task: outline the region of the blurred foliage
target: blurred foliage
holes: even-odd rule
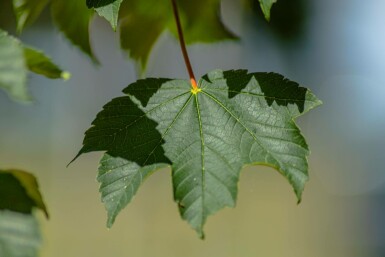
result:
[[[37,181],[35,177],[31,174],[27,172],[19,170],[11,169],[13,170],[0,170],[0,211],[5,209],[18,212],[30,214],[32,213],[32,209],[36,207],[42,210],[48,218],[48,212],[41,195]]]
[[[33,215],[16,212],[0,210],[0,256],[5,257],[37,257],[40,248],[42,243],[39,225],[36,218]]]
[[[168,31],[177,37],[176,27],[172,11],[171,0],[149,0],[145,1],[137,0],[127,0],[122,3],[119,19],[121,24],[120,31],[121,47],[129,52],[130,56],[141,63],[143,68],[145,68],[151,50],[159,37],[164,31]],[[220,0],[197,0],[193,1],[178,1],[178,5],[185,39],[187,44],[199,42],[210,43],[219,41],[235,39],[237,37],[225,27],[221,20],[220,13]]]
[[[26,84],[28,71],[30,71],[53,79],[58,78],[68,79],[70,75],[68,72],[64,72],[43,53],[39,51],[24,45],[15,37],[8,35],[8,33],[0,29],[0,88],[6,91],[13,99],[25,102],[31,101]]]
[[[305,0],[282,0],[278,1],[272,6],[271,11],[271,20],[267,22],[258,2],[253,0],[249,0],[249,3],[253,12],[257,18],[276,34],[281,40],[286,41],[295,41],[301,38],[305,29],[307,13],[307,6],[308,2]]]
[[[112,1],[108,0],[103,2],[106,6],[100,6],[100,0],[93,4],[91,0],[87,2],[90,7],[96,7],[96,11],[110,22],[115,30],[119,19],[120,31],[121,48],[129,53],[130,57],[139,62],[144,70],[152,48],[161,34],[165,31],[169,31],[176,36],[175,24],[172,13],[171,2],[168,0],[149,0],[145,1],[133,0],[124,0],[120,9],[120,1]],[[13,0],[13,4],[16,14],[18,31],[22,31],[25,27],[34,23],[46,7],[50,6],[50,10],[52,18],[55,24],[59,29],[71,42],[96,61],[92,48],[89,41],[89,27],[93,17],[94,13],[86,7],[85,1],[73,0],[68,1],[62,0],[41,1],[33,0]],[[181,18],[187,43],[203,42],[208,43],[232,39],[236,39],[236,36],[223,25],[220,15],[220,4],[221,0],[198,0],[196,1],[179,1]],[[9,4],[5,8],[10,9]]]
[[[38,251],[41,245],[40,229],[37,221],[33,214],[33,209],[37,208],[42,210],[48,218],[48,212],[40,192],[36,178],[31,174],[24,171],[11,169],[13,170],[0,170],[0,256],[9,257],[34,257],[38,256]]]
[[[16,25],[15,15],[14,14],[11,0],[0,0],[0,28],[7,29],[8,31],[15,27]]]

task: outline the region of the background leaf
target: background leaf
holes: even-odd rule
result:
[[[12,0],[13,2],[14,10],[17,20],[18,31],[21,32],[24,27],[33,23],[38,18],[45,7],[49,4],[51,4],[51,14],[55,24],[59,29],[72,43],[78,47],[94,61],[97,61],[90,46],[89,31],[89,25],[93,15],[93,11],[87,9],[85,3],[81,1],[71,0],[66,1],[62,0]],[[108,8],[105,11],[101,10],[102,14],[109,15]]]
[[[34,207],[41,209],[46,215],[48,218],[48,212],[41,195],[39,189],[38,184],[35,177],[30,173],[18,170],[0,170],[0,210],[9,210],[24,213],[31,214]]]
[[[121,23],[120,31],[121,47],[129,52],[131,57],[142,64],[143,69],[146,65],[147,61],[152,48],[160,35],[166,30],[170,31],[177,37],[176,27],[172,11],[171,1],[167,0],[150,0],[146,1],[132,0],[127,0],[122,3],[119,19]],[[178,1],[181,18],[186,41],[189,44],[199,42],[205,43],[233,39],[237,37],[227,29],[220,20],[219,12],[220,0],[197,0],[195,1]]]
[[[60,78],[67,79],[71,76],[68,72],[64,72],[47,57],[43,53],[29,47],[22,45],[20,41],[0,29],[0,88],[4,89],[11,97],[17,100],[26,102],[31,100],[26,86],[27,74],[28,70],[38,74],[43,75],[49,78]]]
[[[87,7],[83,1],[77,0],[52,0],[51,11],[53,19],[60,31],[64,33],[67,38],[75,45],[79,47],[82,51],[88,55],[92,60],[96,62],[96,59],[93,53],[90,45],[89,30],[89,24],[93,16],[93,11],[87,9]]]
[[[20,101],[30,101],[31,99],[27,91],[26,84],[27,73],[26,66],[24,58],[24,52],[22,47],[18,40],[10,36],[4,31],[0,30],[0,88],[4,89],[11,97]]]
[[[24,47],[24,54],[27,66],[29,70],[37,74],[39,74],[52,79],[61,78],[65,80],[69,79],[71,75],[67,72],[62,71],[57,65],[53,63],[51,59],[48,57],[42,52],[32,48],[28,47]]]
[[[27,25],[30,25],[39,17],[41,13],[50,1],[51,0],[12,0],[12,1],[17,22],[17,29],[20,33]]]
[[[169,0],[149,0],[145,1],[133,0],[88,0],[84,5],[84,1],[70,0],[66,1],[62,0],[51,0],[51,11],[53,19],[60,31],[75,45],[97,62],[90,45],[89,32],[89,25],[93,15],[93,11],[86,8],[94,8],[97,13],[108,21],[115,31],[120,21],[120,34],[121,48],[129,53],[130,57],[141,64],[142,69],[145,68],[152,48],[161,34],[165,31],[170,31],[177,37],[176,27],[172,11],[172,7]],[[195,1],[178,1],[182,23],[187,44],[199,42],[207,43],[238,38],[224,26],[220,17],[220,0],[197,0]],[[36,0],[13,0],[15,12],[18,17],[18,23],[21,30],[26,23],[31,24],[41,12],[41,11],[47,4],[49,0],[45,0],[35,4]]]
[[[32,215],[0,210],[0,256],[9,257],[38,257],[38,250],[41,245],[41,237],[39,227],[36,218]]]
[[[273,167],[288,179],[300,201],[304,185],[308,178],[308,147],[293,119],[322,103],[308,90],[278,74],[272,73],[248,73],[244,70],[223,72],[217,69],[199,80],[200,89],[198,93],[192,92],[189,81],[181,80],[149,79],[136,81],[123,91],[129,96],[116,98],[106,105],[93,122],[93,126],[86,133],[83,147],[78,155],[86,152],[103,150],[115,158],[122,158],[126,160],[103,157],[101,172],[119,181],[107,192],[117,191],[118,200],[128,196],[121,190],[126,185],[121,181],[125,175],[139,173],[146,177],[155,164],[164,165],[171,163],[174,195],[182,217],[203,237],[203,226],[208,216],[226,206],[233,207],[236,201],[239,173],[244,165],[259,164]],[[119,210],[130,201],[125,200],[117,208],[112,194],[110,199],[102,195],[103,200],[109,210]],[[136,182],[130,197],[140,184]],[[115,161],[121,163],[115,171]],[[111,179],[103,187],[113,183]],[[108,215],[116,216],[116,212]]]

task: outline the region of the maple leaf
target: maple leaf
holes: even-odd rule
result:
[[[174,197],[178,205],[181,216],[203,237],[203,226],[208,216],[227,206],[231,207],[235,206],[239,173],[244,165],[259,164],[271,166],[285,176],[293,187],[299,202],[305,183],[308,179],[308,168],[307,157],[309,153],[308,146],[295,123],[294,119],[322,103],[308,90],[276,73],[248,73],[244,70],[228,71],[214,70],[199,80],[199,89],[191,89],[190,81],[151,78],[137,81],[124,89],[125,96],[116,98],[107,104],[92,123],[92,127],[86,132],[82,147],[75,159],[83,153],[94,151],[106,151],[99,169],[98,180],[101,184],[100,191],[109,215],[108,226],[112,225],[116,216],[131,200],[146,177],[156,170],[171,165]]]

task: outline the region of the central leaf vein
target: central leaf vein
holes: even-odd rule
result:
[[[205,144],[203,134],[202,123],[200,109],[198,98],[198,94],[194,94],[195,98],[197,112],[199,125],[199,129],[201,141],[201,160],[202,170],[201,168],[202,176],[201,180],[202,184],[202,217],[201,226],[203,226],[204,219],[205,215],[205,210],[204,206],[205,198],[205,193],[206,187],[205,182],[206,184],[205,177],[205,161],[204,157],[205,151]]]

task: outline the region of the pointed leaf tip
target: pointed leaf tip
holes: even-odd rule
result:
[[[274,4],[278,1],[276,0],[259,0],[261,8],[266,20],[269,22],[271,17],[271,9],[273,5]]]

